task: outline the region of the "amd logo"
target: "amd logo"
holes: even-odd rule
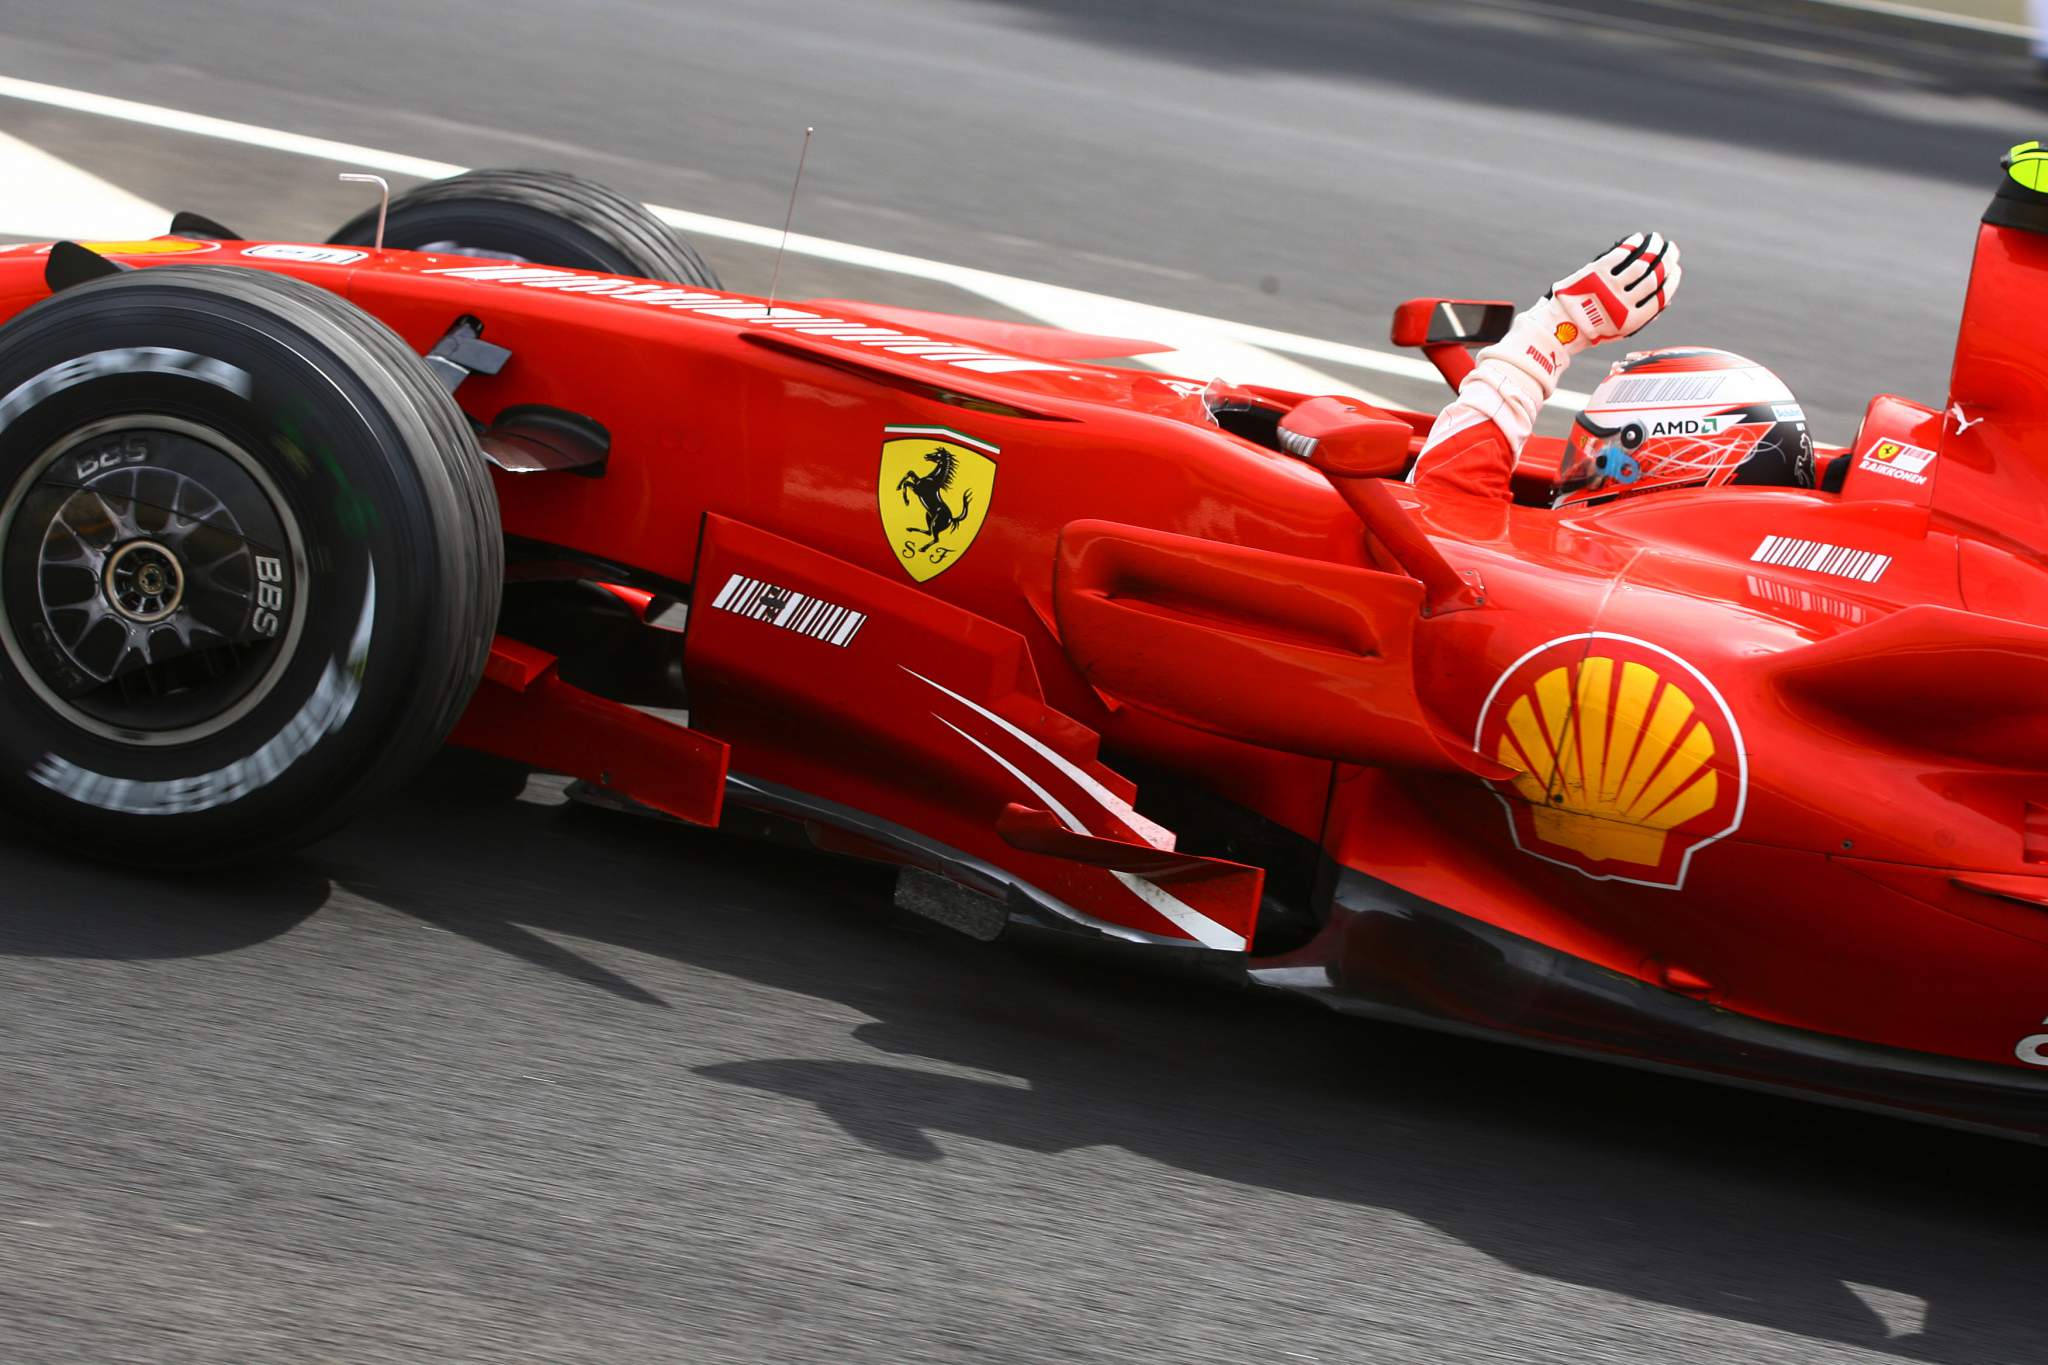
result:
[[[1709,435],[1718,433],[1723,419],[1716,417],[1661,420],[1651,424],[1650,435],[1654,437],[1674,435]]]

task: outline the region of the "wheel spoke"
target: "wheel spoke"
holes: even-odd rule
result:
[[[252,456],[182,418],[137,418],[133,429],[102,423],[84,430],[41,465],[50,475],[11,494],[13,531],[0,553],[35,566],[10,588],[0,584],[0,604],[15,632],[29,612],[42,619],[44,654],[16,659],[38,675],[44,693],[76,709],[81,722],[115,724],[125,740],[138,733],[185,734],[250,705],[251,694],[275,682],[283,629],[297,611],[303,562],[289,508]],[[254,555],[278,555],[273,546],[289,546],[285,577],[259,580]],[[66,461],[72,450],[122,462],[71,484],[72,469],[93,470],[92,460]]]

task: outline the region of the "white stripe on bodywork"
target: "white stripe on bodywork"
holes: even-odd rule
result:
[[[1246,939],[1148,880],[1122,871],[1110,870],[1113,877],[1154,910],[1204,946],[1223,951],[1244,951]],[[993,749],[958,726],[935,714],[935,718],[973,745],[1007,771],[1039,799],[1073,832],[1095,838],[1070,810],[1020,769]]]
[[[904,665],[904,671],[964,705],[1001,728],[1055,767],[1083,790],[1116,819],[1155,848],[1170,851],[1176,846],[1173,832],[1149,820],[1083,770],[999,715]]]

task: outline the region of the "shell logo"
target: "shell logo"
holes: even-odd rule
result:
[[[1499,791],[1516,843],[1523,851],[1594,878],[1681,889],[1693,854],[1738,828],[1746,798],[1747,764],[1739,728],[1721,695],[1698,670],[1665,649],[1628,637],[1592,633],[1554,640],[1531,651],[1502,674],[1482,708],[1474,746],[1519,773]]]

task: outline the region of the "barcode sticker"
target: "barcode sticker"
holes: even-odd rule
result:
[[[848,647],[868,618],[864,614],[810,595],[734,573],[712,603],[713,607],[778,626],[839,647]]]
[[[1682,374],[1659,376],[1642,376],[1617,380],[1608,392],[1602,395],[1603,404],[1618,406],[1703,402],[1712,398],[1721,386],[1726,376],[1721,374]]]
[[[1891,556],[1813,541],[1772,535],[1767,535],[1752,556],[1752,562],[1779,567],[1791,568],[1846,578],[1865,583],[1876,583],[1893,562]]]

